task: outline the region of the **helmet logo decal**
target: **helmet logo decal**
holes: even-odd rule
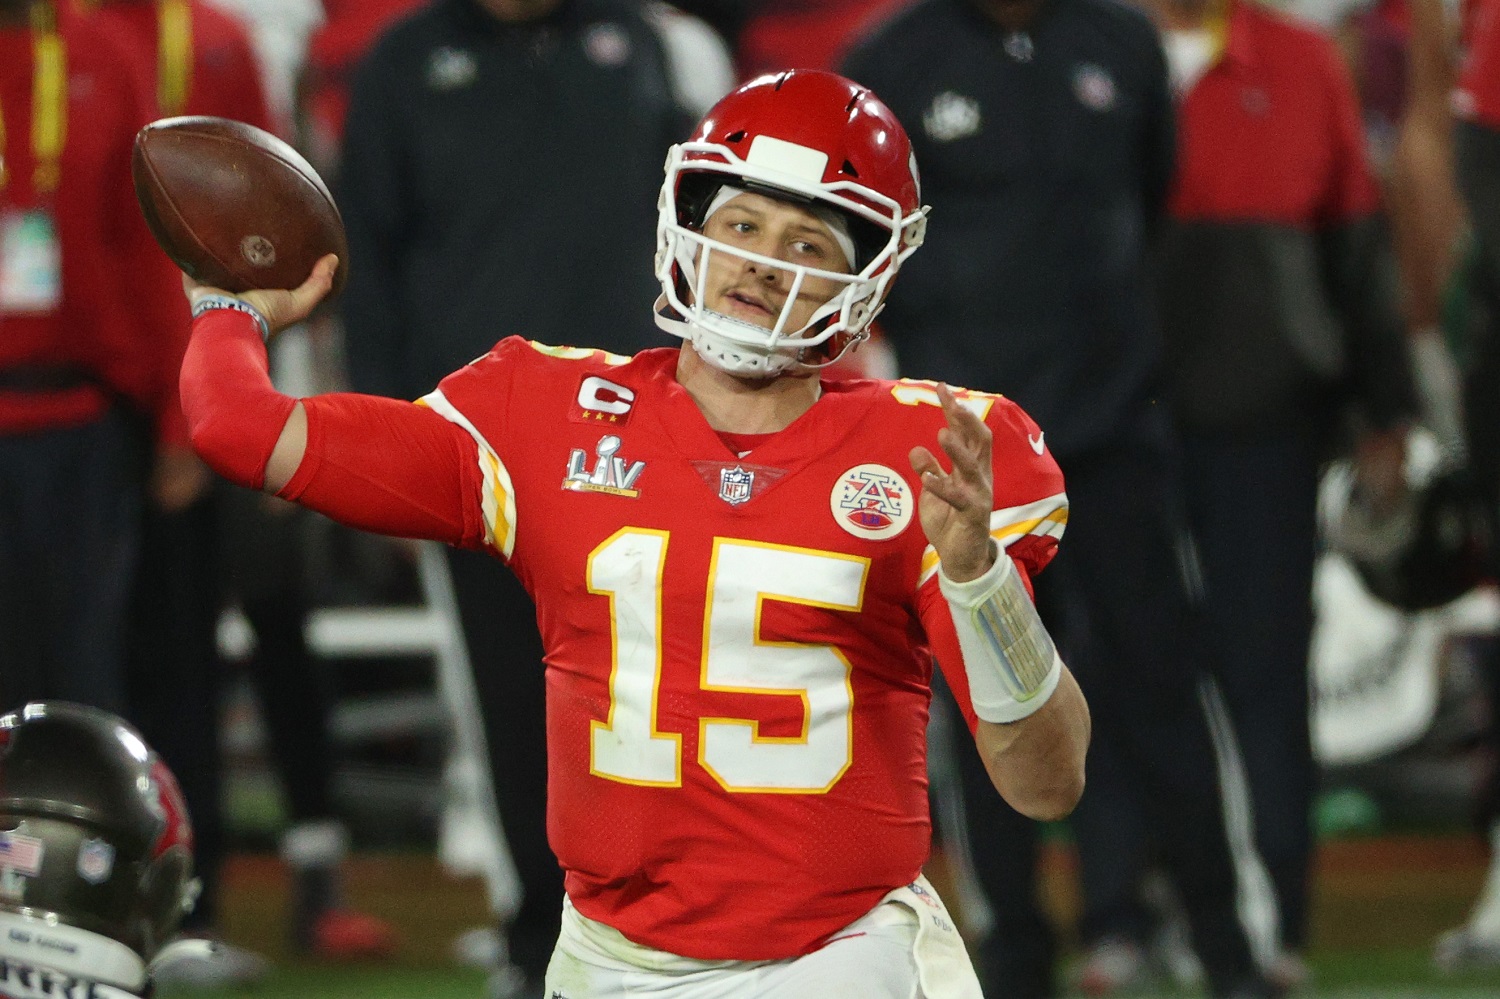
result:
[[[152,848],[151,855],[153,859],[160,857],[174,847],[180,846],[191,851],[193,845],[193,834],[185,801],[175,777],[162,760],[154,757],[145,793],[147,806],[162,818],[163,823],[160,835]]]
[[[622,445],[621,437],[612,434],[601,437],[595,447],[596,463],[592,472],[586,467],[587,453],[582,447],[571,450],[567,474],[561,486],[568,491],[602,493],[636,499],[641,494],[635,485],[647,464],[642,460],[627,464],[625,459],[616,456]]]
[[[79,849],[76,867],[77,872],[84,881],[94,885],[99,885],[106,881],[112,873],[115,855],[114,847],[103,839],[91,838],[82,843]]]
[[[979,132],[982,125],[982,117],[979,103],[975,98],[944,90],[936,96],[922,119],[923,128],[935,142],[949,142],[968,137]]]
[[[912,492],[903,478],[893,470],[883,465],[868,463],[852,467],[840,476],[830,495],[830,508],[835,521],[852,536],[874,540],[886,540],[900,535],[910,524],[913,514]]]

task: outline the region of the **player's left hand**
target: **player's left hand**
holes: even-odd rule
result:
[[[910,460],[922,486],[917,508],[924,532],[940,558],[946,576],[959,583],[980,576],[994,564],[988,524],[993,504],[992,434],[988,426],[970,410],[960,405],[947,385],[939,384],[936,391],[948,425],[937,433],[937,443],[951,462],[952,471],[945,471],[931,450],[921,445],[911,449]]]

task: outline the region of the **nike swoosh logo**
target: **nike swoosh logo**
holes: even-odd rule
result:
[[[1041,455],[1045,448],[1044,440],[1046,432],[1042,431],[1035,438],[1028,434],[1028,441],[1032,449],[1037,455]]]

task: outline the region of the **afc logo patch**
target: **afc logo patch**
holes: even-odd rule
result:
[[[838,525],[853,536],[873,540],[883,540],[897,537],[908,527],[912,519],[915,503],[912,491],[902,477],[892,469],[879,464],[867,463],[850,468],[840,476],[830,495],[830,510]]]

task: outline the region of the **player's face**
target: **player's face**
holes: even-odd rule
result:
[[[747,191],[715,210],[703,227],[705,236],[736,248],[793,264],[818,270],[849,273],[849,261],[826,225],[806,207]],[[792,270],[745,260],[728,253],[709,253],[704,305],[713,311],[770,329],[774,328],[789,295],[794,277]],[[808,322],[815,310],[833,297],[842,287],[829,279],[810,276],[804,280],[783,330],[796,331]]]

